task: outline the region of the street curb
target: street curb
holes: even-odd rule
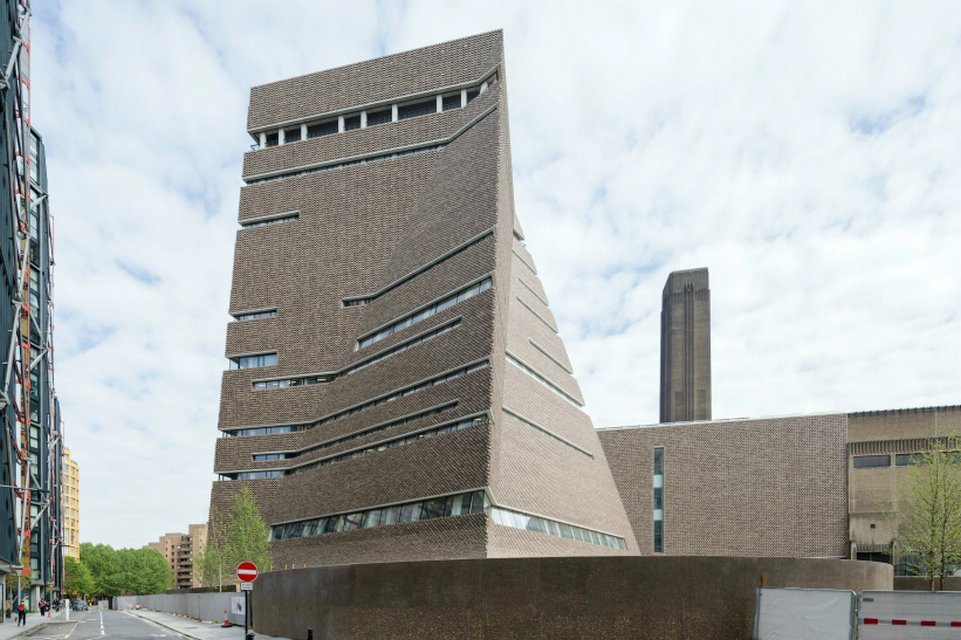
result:
[[[203,640],[201,637],[195,636],[164,623],[139,614],[134,610],[126,611],[126,612],[148,622],[172,631],[178,635],[193,640]],[[204,621],[199,620],[197,621],[203,623]]]
[[[8,636],[6,640],[12,640],[15,638],[19,638],[30,632],[41,630],[56,623],[70,623],[74,621],[60,620],[52,620],[41,622],[32,627],[24,627],[24,629],[10,636]]]

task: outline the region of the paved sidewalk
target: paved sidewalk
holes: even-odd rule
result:
[[[26,626],[16,626],[17,619],[15,615],[4,620],[0,625],[0,640],[7,640],[36,630],[45,624],[53,622],[64,622],[62,610],[61,612],[52,612],[52,618],[43,617],[38,613],[28,613],[26,618],[27,622]]]
[[[142,609],[140,610],[127,610],[126,613],[145,619],[193,640],[244,640],[244,626],[234,626],[227,628],[222,628],[219,624],[201,621],[173,614]],[[271,636],[256,634],[256,640],[287,640],[281,638],[275,639]],[[1,636],[0,640],[6,640]]]

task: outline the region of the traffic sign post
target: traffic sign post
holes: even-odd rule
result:
[[[245,628],[244,633],[245,640],[248,640],[248,627],[252,625],[252,612],[250,612],[249,595],[253,588],[253,583],[256,579],[259,573],[257,566],[252,562],[246,561],[240,563],[236,568],[235,573],[240,583],[240,587],[244,594],[245,601],[244,624]]]

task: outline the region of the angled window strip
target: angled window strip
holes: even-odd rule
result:
[[[484,513],[488,503],[485,489],[481,488],[462,493],[430,497],[411,502],[383,505],[357,512],[333,514],[299,521],[275,524],[270,527],[271,540],[282,540],[343,532],[358,529],[366,529],[415,522],[444,517],[455,517],[480,513]]]
[[[328,160],[295,167],[265,172],[243,177],[244,182],[249,185],[344,167],[377,160],[381,160],[416,152],[434,150],[444,147],[454,141],[497,109],[496,103],[485,109],[448,137],[431,140],[409,145],[404,145],[384,150]]]
[[[252,455],[261,455],[280,454],[285,459],[297,458],[308,453],[329,448],[382,431],[418,420],[422,418],[452,410],[458,406],[458,400],[433,406],[426,409],[393,419],[381,422],[352,432],[336,438],[330,439],[300,448],[281,451],[259,452]]]
[[[627,546],[624,538],[573,524],[527,513],[509,508],[498,506],[492,506],[487,510],[496,524],[580,542],[584,542],[618,550],[626,550]]]
[[[439,256],[372,293],[362,296],[355,296],[343,299],[342,303],[345,307],[365,305],[418,276],[480,242],[494,233],[495,228],[491,227]]]
[[[300,125],[307,124],[309,129],[312,124],[336,122],[339,117],[348,117],[365,112],[369,113],[381,110],[392,110],[393,105],[412,102],[453,92],[472,91],[478,91],[484,85],[495,85],[498,80],[498,65],[494,65],[477,79],[424,91],[402,95],[367,103],[353,105],[348,107],[279,122],[269,125],[264,125],[248,130],[251,135],[265,133],[266,135],[275,134],[281,129],[286,129],[294,125]]]
[[[462,317],[458,316],[450,321],[416,335],[398,345],[374,354],[358,362],[334,372],[315,373],[292,377],[260,379],[252,380],[252,387],[256,390],[283,388],[331,382],[339,377],[350,375],[405,351],[425,342],[454,330],[461,324]]]
[[[298,464],[270,469],[271,472],[278,472],[282,476],[311,470],[398,447],[462,430],[489,422],[485,413],[458,419],[394,437],[371,443],[327,457]],[[253,454],[254,461],[272,461],[284,459],[281,453]],[[221,476],[231,479],[252,479],[245,474],[258,472],[243,470],[244,471],[221,472]]]
[[[358,338],[356,350],[363,349],[394,334],[450,308],[454,305],[481,294],[493,286],[492,276],[488,275],[421,307]]]

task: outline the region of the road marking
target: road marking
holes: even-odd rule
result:
[[[78,622],[75,622],[73,627],[63,638],[63,640],[65,640],[69,639],[70,635],[78,628],[80,621],[76,621]]]
[[[100,635],[102,636],[106,635],[105,634],[103,619],[103,614],[102,609],[99,613],[100,619]]]

